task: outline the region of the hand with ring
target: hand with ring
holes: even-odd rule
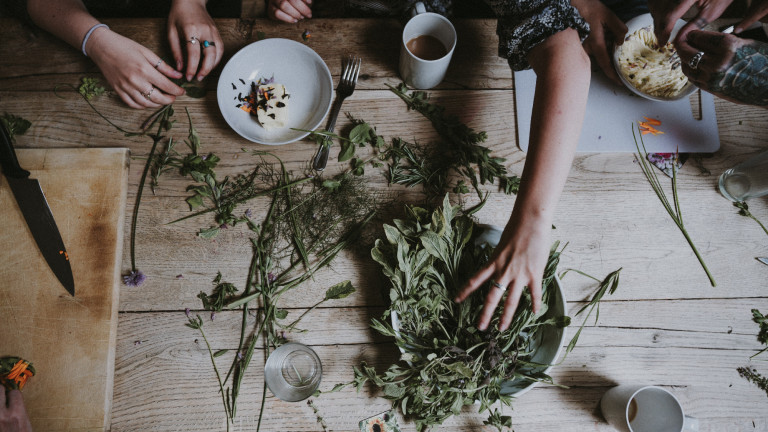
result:
[[[514,211],[512,217],[506,227],[489,263],[471,277],[460,291],[455,300],[461,302],[486,283],[490,283],[491,287],[487,294],[482,313],[477,325],[479,330],[485,330],[492,323],[498,305],[503,301],[504,307],[498,323],[499,332],[508,328],[517,309],[524,290],[530,290],[533,313],[537,312],[541,309],[542,281],[544,271],[549,253],[550,224],[524,216],[519,218]],[[522,223],[520,219],[527,219]]]
[[[682,61],[682,72],[698,87],[725,99],[735,102],[768,107],[768,67],[768,44],[752,40],[740,38],[731,34],[694,30],[689,33],[686,40],[678,44],[677,49]]]
[[[184,90],[172,82],[169,78],[178,79],[182,77],[180,73],[162,61],[155,53],[138,43],[109,30],[95,32],[89,41],[89,56],[95,62],[110,85],[126,104],[133,108],[154,108],[173,103],[176,97],[184,94]]]
[[[205,0],[173,0],[168,20],[168,36],[175,63],[176,69],[183,72],[188,82],[194,79],[201,81],[222,59],[224,46],[217,28],[213,20],[206,10]],[[184,54],[186,54],[186,68],[184,71]]]
[[[12,390],[7,392],[0,384],[0,431],[9,432],[32,432],[32,426],[25,408],[22,393],[18,390]]]

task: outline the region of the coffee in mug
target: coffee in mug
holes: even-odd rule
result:
[[[445,56],[448,52],[448,51],[440,40],[433,36],[424,34],[417,36],[409,40],[406,44],[407,49],[415,56],[427,61],[437,60]]]

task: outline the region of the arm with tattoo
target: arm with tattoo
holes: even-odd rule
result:
[[[752,105],[756,105],[768,108],[768,44],[755,41],[748,41],[749,43],[737,48],[731,60],[724,69],[715,73],[709,81],[709,91],[730,100]]]
[[[762,42],[741,38],[728,34],[695,30],[689,33],[685,41],[677,42],[676,47],[681,58],[683,71],[690,81],[702,89],[728,100],[740,103],[768,107],[768,44]],[[696,68],[690,68],[689,61],[698,52],[702,52],[703,56]]]

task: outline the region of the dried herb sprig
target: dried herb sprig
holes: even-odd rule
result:
[[[437,165],[442,172],[441,178],[450,178],[451,174],[467,178],[478,194],[482,198],[479,186],[486,183],[494,183],[498,178],[500,190],[507,194],[517,193],[519,186],[519,177],[507,175],[507,170],[503,163],[505,159],[491,155],[490,149],[481,145],[487,138],[487,134],[483,132],[476,132],[457,118],[446,113],[444,107],[429,102],[429,93],[422,91],[413,91],[409,93],[409,88],[402,83],[395,87],[387,84],[388,88],[405,102],[409,109],[415,110],[431,121],[433,126],[445,143],[439,146],[439,152],[435,147],[429,154],[429,158],[441,158],[441,163]],[[408,168],[418,170],[418,165]],[[428,177],[438,178],[431,173]]]
[[[754,384],[768,395],[768,377],[764,376],[758,372],[755,368],[751,367],[740,367],[736,369],[738,370],[740,376],[746,379]]]
[[[739,214],[743,216],[748,217],[754,220],[763,230],[768,235],[768,228],[764,225],[749,211],[749,208],[747,203],[743,201],[740,202],[734,202],[733,205],[739,209]]]
[[[684,224],[679,202],[679,198],[677,188],[677,173],[676,164],[673,164],[672,187],[673,201],[670,203],[658,178],[655,172],[651,166],[646,160],[647,152],[643,140],[642,135],[640,135],[640,143],[639,145],[633,124],[632,129],[633,136],[638,153],[637,159],[645,176],[662,204],[685,238],[699,261],[707,276],[712,286],[715,287],[716,283],[713,277],[687,231]],[[642,144],[642,152],[640,147]]]

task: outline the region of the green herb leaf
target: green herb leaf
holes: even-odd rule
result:
[[[16,135],[21,135],[25,134],[31,125],[31,122],[27,120],[17,116],[7,113],[0,117],[0,121],[5,127],[8,132],[12,141]]]
[[[100,84],[100,80],[96,78],[83,77],[81,80],[81,84],[78,88],[78,92],[89,102],[93,97],[100,96],[106,92],[105,88]]]
[[[344,298],[348,296],[356,291],[355,289],[349,280],[335,284],[326,291],[325,296],[325,300],[335,300]]]

